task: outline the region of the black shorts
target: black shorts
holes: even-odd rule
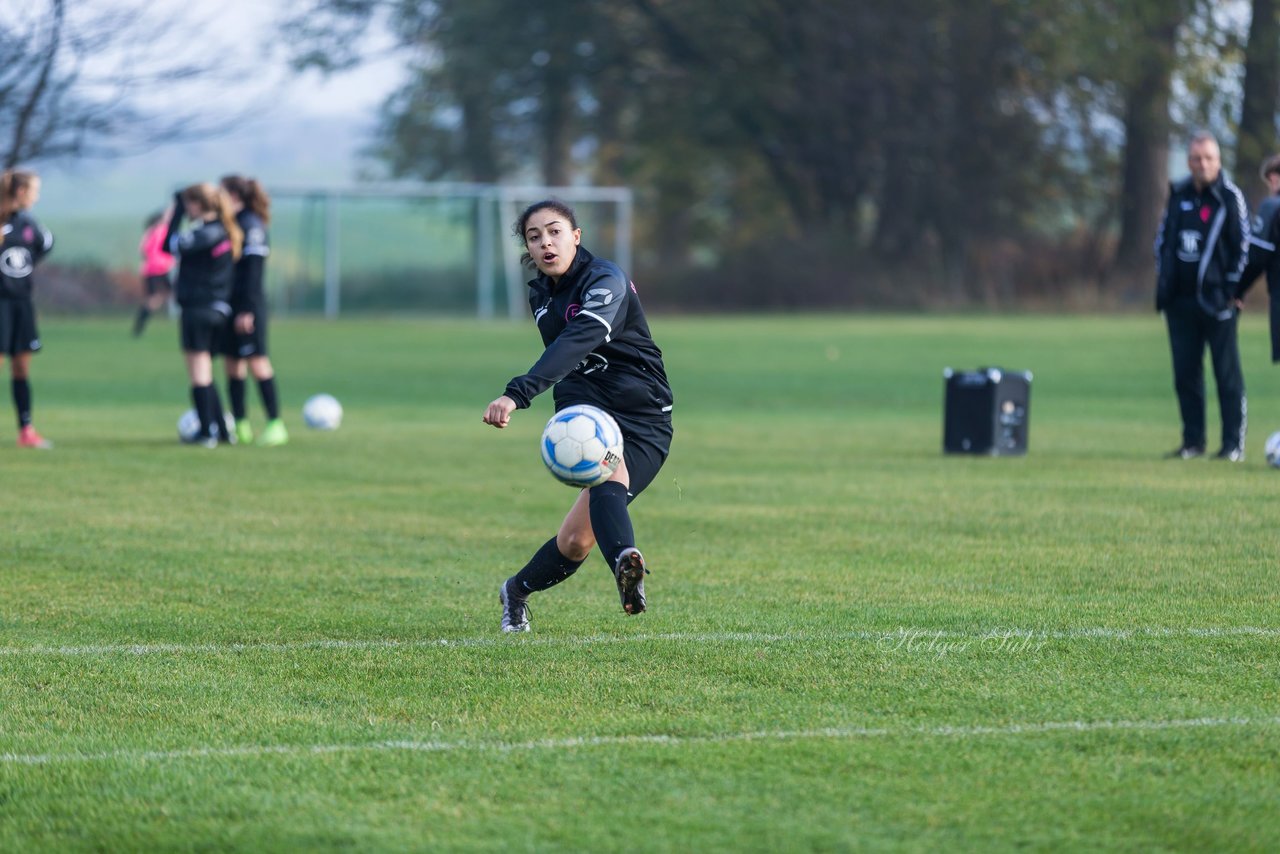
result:
[[[172,287],[168,275],[160,275],[150,275],[144,277],[144,287],[146,296],[153,296],[159,293],[171,293]]]
[[[624,459],[629,473],[628,504],[638,496],[656,477],[670,452],[673,429],[670,421],[661,422],[647,421],[620,417],[615,413],[610,413],[616,420],[623,434],[624,444]]]
[[[26,352],[35,352],[41,349],[33,302],[29,299],[18,299],[0,298],[0,355],[12,356]]]
[[[267,341],[267,318],[264,312],[254,316],[255,323],[253,332],[247,335],[238,334],[235,330],[234,323],[234,315],[227,323],[227,329],[224,341],[223,353],[227,358],[240,359],[248,359],[258,357],[264,357],[268,356]]]
[[[227,332],[227,315],[211,306],[197,306],[182,308],[180,328],[181,332],[181,345],[184,352],[207,352],[213,354],[223,352],[225,346],[224,342]]]

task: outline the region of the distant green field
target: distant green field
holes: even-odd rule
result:
[[[542,472],[535,447],[549,399],[498,432],[479,423],[484,405],[540,352],[530,326],[439,320],[279,321],[273,352],[294,440],[283,448],[194,449],[176,443],[174,421],[189,404],[173,325],[162,320],[135,342],[126,322],[46,320],[34,374],[37,426],[58,444],[49,454],[0,447],[5,522],[0,549],[0,850],[1169,850],[1273,851],[1280,847],[1280,621],[1275,504],[1280,475],[1261,459],[1265,435],[1280,428],[1280,375],[1267,364],[1266,328],[1251,316],[1241,332],[1253,428],[1244,464],[1158,459],[1179,440],[1164,333],[1156,317],[652,318],[677,395],[674,455],[632,512],[649,565],[649,613],[624,616],[604,564],[594,555],[569,582],[532,600],[533,633],[509,638],[498,633],[497,585],[555,530],[573,495]],[[943,366],[1032,369],[1031,451],[1024,459],[955,458],[940,454]],[[303,398],[324,390],[344,402],[347,420],[337,433],[307,432],[296,415]]]
[[[344,308],[357,311],[409,311],[476,313],[477,254],[474,201],[463,199],[413,199],[346,197],[337,206],[335,246]],[[283,197],[274,201],[270,228],[271,254],[266,285],[274,306],[281,310],[315,312],[323,308],[326,256],[329,240],[327,209],[324,200]],[[138,268],[138,244],[146,211],[135,217],[101,215],[41,217],[56,236],[56,248],[49,263],[91,267],[130,274]],[[597,246],[613,240],[602,205],[579,205],[579,218]],[[501,282],[502,258],[494,249],[494,289],[499,315],[506,312],[506,288]],[[496,223],[497,240],[507,240],[510,223]]]

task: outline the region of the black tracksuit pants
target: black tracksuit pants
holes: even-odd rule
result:
[[[1226,449],[1243,449],[1247,424],[1247,406],[1237,338],[1238,312],[1225,320],[1218,320],[1203,310],[1194,297],[1178,297],[1165,310],[1171,348],[1175,386],[1182,422],[1182,443],[1184,447],[1206,447],[1205,391],[1203,361],[1206,343],[1210,352],[1216,384],[1222,424],[1222,446]]]
[[[1269,287],[1270,332],[1271,340],[1271,358],[1273,363],[1280,363],[1280,282],[1274,287]]]

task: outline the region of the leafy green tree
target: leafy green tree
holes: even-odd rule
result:
[[[714,266],[780,237],[791,250],[838,254],[846,268],[877,266],[944,281],[955,300],[985,295],[976,258],[988,245],[1055,239],[1065,233],[1119,231],[1117,262],[1125,269],[1143,269],[1163,199],[1171,133],[1183,123],[1224,123],[1233,101],[1229,80],[1235,49],[1219,19],[1226,4],[1197,0],[615,0],[552,0],[515,12],[496,0],[312,0],[295,45],[300,67],[334,68],[351,61],[360,31],[381,21],[391,30],[412,71],[407,84],[384,105],[376,151],[394,175],[491,181],[525,177],[556,185],[579,179],[634,185],[644,196],[646,243],[661,247],[664,263]]]

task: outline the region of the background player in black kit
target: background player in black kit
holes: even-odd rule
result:
[[[557,533],[537,551],[527,565],[503,584],[499,592],[503,608],[501,627],[505,633],[529,630],[527,598],[572,576],[597,543],[615,578],[624,611],[633,615],[646,610],[643,577],[648,570],[636,544],[627,505],[653,480],[670,452],[672,396],[659,348],[655,345],[633,284],[615,263],[594,257],[580,245],[581,235],[573,210],[557,200],[536,202],[523,212],[514,229],[539,275],[529,283],[531,308],[546,349],[529,372],[511,380],[504,393],[487,406],[482,421],[499,428],[506,427],[514,410],[527,408],[535,396],[553,386],[556,411],[575,404],[591,404],[611,414],[619,424],[624,438],[624,462],[607,483],[581,491]]]
[[[17,442],[19,447],[49,449],[53,444],[39,435],[32,424],[29,371],[32,354],[41,348],[32,297],[32,278],[35,265],[52,248],[53,236],[38,224],[29,211],[39,198],[40,178],[32,171],[6,170],[0,177],[0,220],[3,230],[3,245],[0,249],[0,360],[7,355],[10,359],[11,391],[18,419],[19,432]]]
[[[1240,281],[1239,298],[1243,299],[1258,275],[1265,272],[1269,297],[1271,348],[1271,359],[1273,363],[1280,363],[1280,153],[1267,159],[1262,165],[1261,176],[1271,194],[1259,204],[1252,223],[1248,254],[1248,263]]]
[[[235,266],[234,284],[230,301],[232,314],[224,348],[229,397],[239,442],[248,443],[254,439],[247,416],[246,377],[251,372],[257,383],[267,420],[257,443],[262,446],[278,446],[288,442],[287,430],[281,420],[273,367],[267,350],[267,310],[264,282],[265,261],[269,253],[267,229],[270,221],[270,198],[256,180],[236,175],[221,178],[221,185],[228,195],[238,224],[244,235],[243,253]]]
[[[181,344],[190,381],[192,399],[202,427],[198,444],[215,448],[220,437],[228,439],[212,377],[212,354],[221,350],[221,338],[231,314],[230,299],[232,291],[235,261],[239,258],[243,243],[243,235],[233,216],[227,195],[218,187],[208,183],[188,186],[177,194],[165,242],[171,254],[179,258],[179,270],[175,289],[177,301],[181,309]],[[184,216],[195,224],[191,230],[180,232],[179,225]]]

